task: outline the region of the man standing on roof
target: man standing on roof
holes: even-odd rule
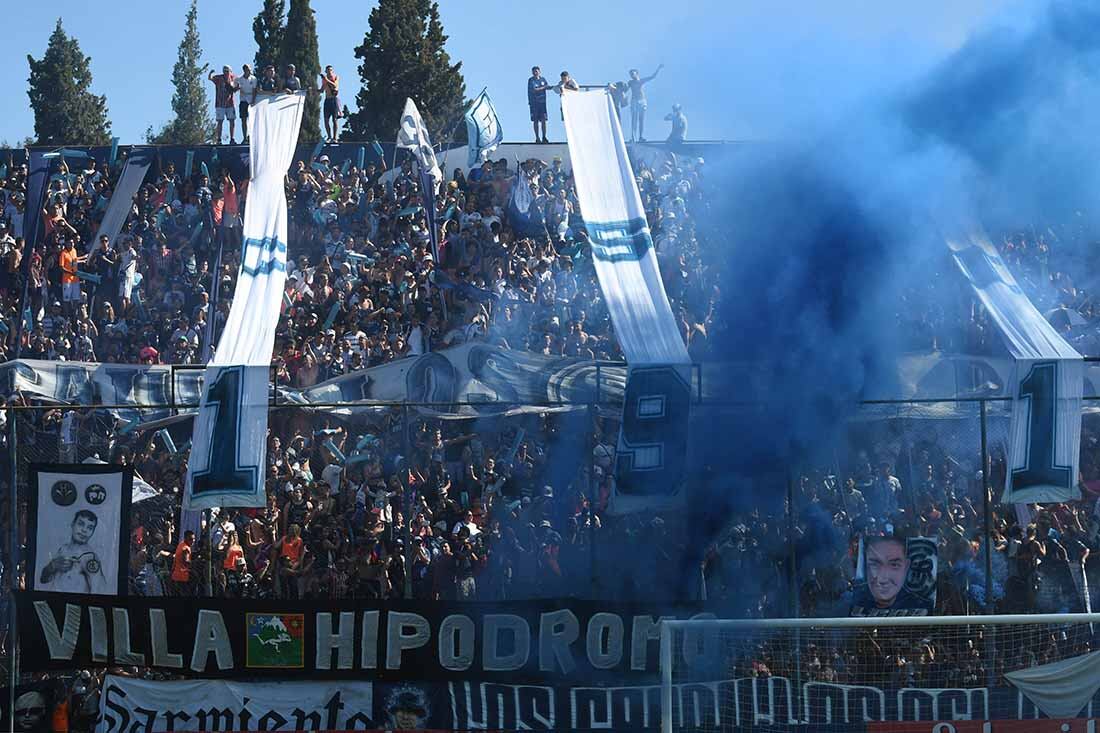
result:
[[[222,70],[222,74],[214,75],[212,70],[208,75],[208,79],[214,83],[216,91],[215,97],[216,129],[215,144],[221,145],[221,137],[224,120],[229,119],[230,140],[228,144],[235,144],[235,129],[236,111],[234,107],[234,95],[237,89],[236,78],[227,64]]]
[[[532,70],[532,75],[528,81],[528,99],[531,119],[535,135],[535,143],[548,143],[547,134],[547,124],[546,93],[549,88],[547,80],[542,76],[540,67],[534,66]],[[541,138],[540,135],[540,124],[541,126]]]
[[[329,142],[336,142],[339,134],[338,121],[340,115],[339,88],[340,80],[332,66],[328,65],[321,77],[321,86],[320,91],[324,92],[323,117],[326,134]]]
[[[247,125],[250,105],[253,99],[257,82],[257,78],[253,73],[249,64],[243,64],[242,69],[242,76],[237,78],[236,83],[237,88],[240,93],[239,100],[239,114],[242,124],[243,143],[247,143],[249,139]]]
[[[644,125],[647,101],[644,89],[644,85],[656,78],[663,66],[661,63],[652,75],[642,78],[638,69],[630,69],[628,85],[630,92],[631,126],[631,141],[645,142],[644,131]]]

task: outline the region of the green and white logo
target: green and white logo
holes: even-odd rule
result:
[[[251,613],[246,615],[247,636],[246,655],[246,666],[252,668],[283,669],[296,669],[304,667],[304,614],[255,614]]]

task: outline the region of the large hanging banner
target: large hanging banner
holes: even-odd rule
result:
[[[220,506],[263,507],[266,503],[264,481],[270,365],[286,277],[287,207],[283,181],[292,161],[299,132],[305,94],[266,96],[250,107],[249,124],[251,175],[242,232],[244,242],[242,260],[231,309],[215,354],[205,372],[202,400],[195,420],[183,508],[191,510]]]
[[[129,558],[129,513],[132,495],[132,470],[128,467],[103,464],[34,464],[31,468],[31,488],[28,504],[29,516],[34,518],[33,531],[28,531],[27,586],[30,590],[112,596],[126,596]]]
[[[387,410],[388,406],[371,407],[370,401],[391,404],[405,402],[419,403],[416,410],[443,418],[473,418],[488,415],[510,415],[573,409],[595,404],[618,410],[622,401],[626,371],[622,366],[566,357],[549,357],[525,351],[517,351],[478,342],[469,342],[452,348],[409,357],[336,377],[308,388],[280,390],[280,401],[307,406],[312,403],[360,403],[353,406],[326,409],[326,414],[345,416],[375,410]]]
[[[326,682],[156,681],[107,674],[102,685],[97,733],[156,733],[163,731],[328,730],[453,731],[653,731],[661,727],[661,687],[655,683],[598,686],[581,680],[555,684],[513,684],[476,681],[379,683],[360,678]],[[1037,719],[1039,713],[1025,696],[1008,686],[989,688],[930,688],[848,684],[764,675],[674,684],[674,727],[679,730],[764,730],[776,733],[855,733],[911,731],[915,733],[1057,733],[1092,730],[1093,698],[1077,709],[1083,718]]]
[[[107,675],[102,687],[98,733],[133,733],[147,723],[149,733],[167,730],[207,731],[256,730],[359,730],[379,727],[373,724],[376,692],[370,682],[349,682],[336,687],[329,683],[304,682],[254,683],[217,680],[171,681],[163,682]]]
[[[613,101],[606,91],[565,91],[561,99],[580,208],[590,240],[594,265],[617,336],[629,366],[624,402],[623,421],[616,453],[616,486],[610,511],[620,513],[656,509],[681,502],[687,457],[691,393],[691,362],[664,288],[644,210]]]
[[[1003,337],[1014,362],[1011,423],[1008,451],[1010,464],[1001,501],[1005,503],[1061,503],[1081,498],[1078,487],[1084,366],[1082,358],[1030,302],[995,249],[984,235],[973,234],[967,241],[949,241],[956,264],[966,277]]]
[[[626,604],[557,599],[526,602],[471,603],[347,600],[283,601],[188,598],[148,598],[102,599],[90,596],[19,591],[15,594],[19,618],[19,640],[25,671],[63,670],[75,667],[144,666],[188,677],[226,678],[339,679],[366,673],[378,681],[477,679],[510,683],[583,680],[604,683],[656,680],[660,617],[693,618],[702,608],[696,605]],[[715,662],[704,653],[692,665]]]

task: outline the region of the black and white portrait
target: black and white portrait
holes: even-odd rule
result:
[[[76,464],[39,466],[32,468],[33,538],[33,590],[98,595],[119,595],[125,592],[125,564],[128,545],[127,525],[130,502],[131,480],[129,472],[118,466]]]

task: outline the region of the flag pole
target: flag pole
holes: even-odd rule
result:
[[[17,452],[18,438],[16,419],[17,414],[13,404],[15,394],[6,406],[9,434],[9,455],[11,463],[10,480],[10,506],[9,529],[11,533],[8,563],[6,567],[10,605],[9,610],[8,670],[9,674],[8,710],[14,711],[19,675],[18,668],[19,644],[18,615],[14,599],[15,593],[19,590],[18,563],[20,543],[18,513],[18,456]],[[9,731],[14,732],[14,715],[11,716]]]
[[[425,171],[419,160],[417,161],[421,194],[421,200],[425,210],[425,219],[428,230],[430,246],[432,250],[433,266],[433,272],[440,267],[437,229],[435,223],[435,194],[433,181],[429,171]],[[435,288],[439,297],[443,317],[445,322],[449,320],[447,307],[442,290],[437,284]],[[429,287],[433,284],[429,276]]]
[[[25,200],[23,234],[24,240],[23,261],[21,265],[21,274],[23,279],[16,330],[14,359],[19,359],[21,355],[23,339],[32,329],[26,327],[26,311],[28,307],[32,261],[35,254],[39,231],[42,225],[43,210],[48,200],[49,183],[47,177],[52,166],[49,160],[41,155],[36,160],[28,147],[26,153],[28,169],[27,190]],[[41,191],[32,191],[31,187],[32,180],[40,180]],[[30,324],[33,328],[33,313]]]

